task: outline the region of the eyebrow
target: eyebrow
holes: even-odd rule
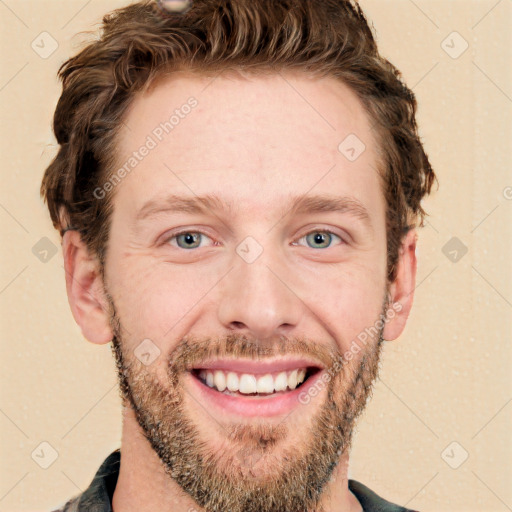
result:
[[[232,202],[222,199],[215,195],[208,194],[203,196],[187,197],[176,195],[170,195],[164,198],[151,199],[142,206],[136,215],[136,222],[162,213],[180,213],[205,214],[209,212],[226,212],[232,216],[234,209]],[[280,213],[280,217],[291,214],[330,213],[328,212],[349,214],[363,221],[366,226],[373,230],[370,215],[366,207],[356,198],[347,196],[336,196],[327,194],[315,195],[309,195],[291,196],[290,203]]]

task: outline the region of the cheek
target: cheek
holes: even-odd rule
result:
[[[380,318],[385,296],[385,278],[384,267],[377,271],[375,266],[360,264],[353,264],[330,274],[328,278],[322,279],[321,283],[317,276],[315,283],[305,283],[306,296],[308,297],[307,304],[323,323],[334,333],[340,349],[344,351],[355,341],[360,334],[373,327]]]
[[[148,338],[162,344],[164,339],[173,339],[182,334],[181,329],[189,315],[193,315],[196,309],[201,307],[202,300],[224,272],[216,272],[210,268],[201,270],[197,265],[184,265],[178,266],[148,258],[124,254],[122,262],[117,268],[114,286],[114,301],[122,324],[130,335],[131,343],[135,344],[140,340]]]

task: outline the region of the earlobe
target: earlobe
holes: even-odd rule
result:
[[[68,301],[74,318],[86,339],[93,343],[104,344],[112,340],[113,335],[110,325],[109,313],[101,276],[97,259],[91,256],[78,231],[71,230],[64,233],[62,245]]]
[[[389,342],[398,338],[404,330],[413,302],[416,279],[416,272],[417,266],[416,253],[417,233],[415,229],[411,229],[405,236],[400,247],[399,256],[397,264],[397,271],[395,280],[390,284],[389,291],[388,319],[384,328],[383,334],[383,338]]]

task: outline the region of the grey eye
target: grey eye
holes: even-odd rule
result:
[[[180,248],[186,249],[197,248],[200,244],[202,234],[194,232],[188,232],[180,234],[175,236],[177,243]],[[183,245],[180,243],[182,241]]]
[[[305,238],[309,246],[313,248],[320,248],[318,249],[328,248],[333,240],[333,237],[338,239],[341,241],[343,240],[337,235],[331,232],[327,231],[313,231],[301,238]]]

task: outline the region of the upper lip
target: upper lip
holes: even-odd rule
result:
[[[201,362],[194,365],[192,369],[204,369],[217,370],[232,371],[240,373],[263,374],[290,370],[298,368],[304,368],[313,367],[323,369],[323,365],[316,361],[309,359],[299,358],[293,359],[276,359],[267,361],[263,360],[235,359],[218,359]]]

